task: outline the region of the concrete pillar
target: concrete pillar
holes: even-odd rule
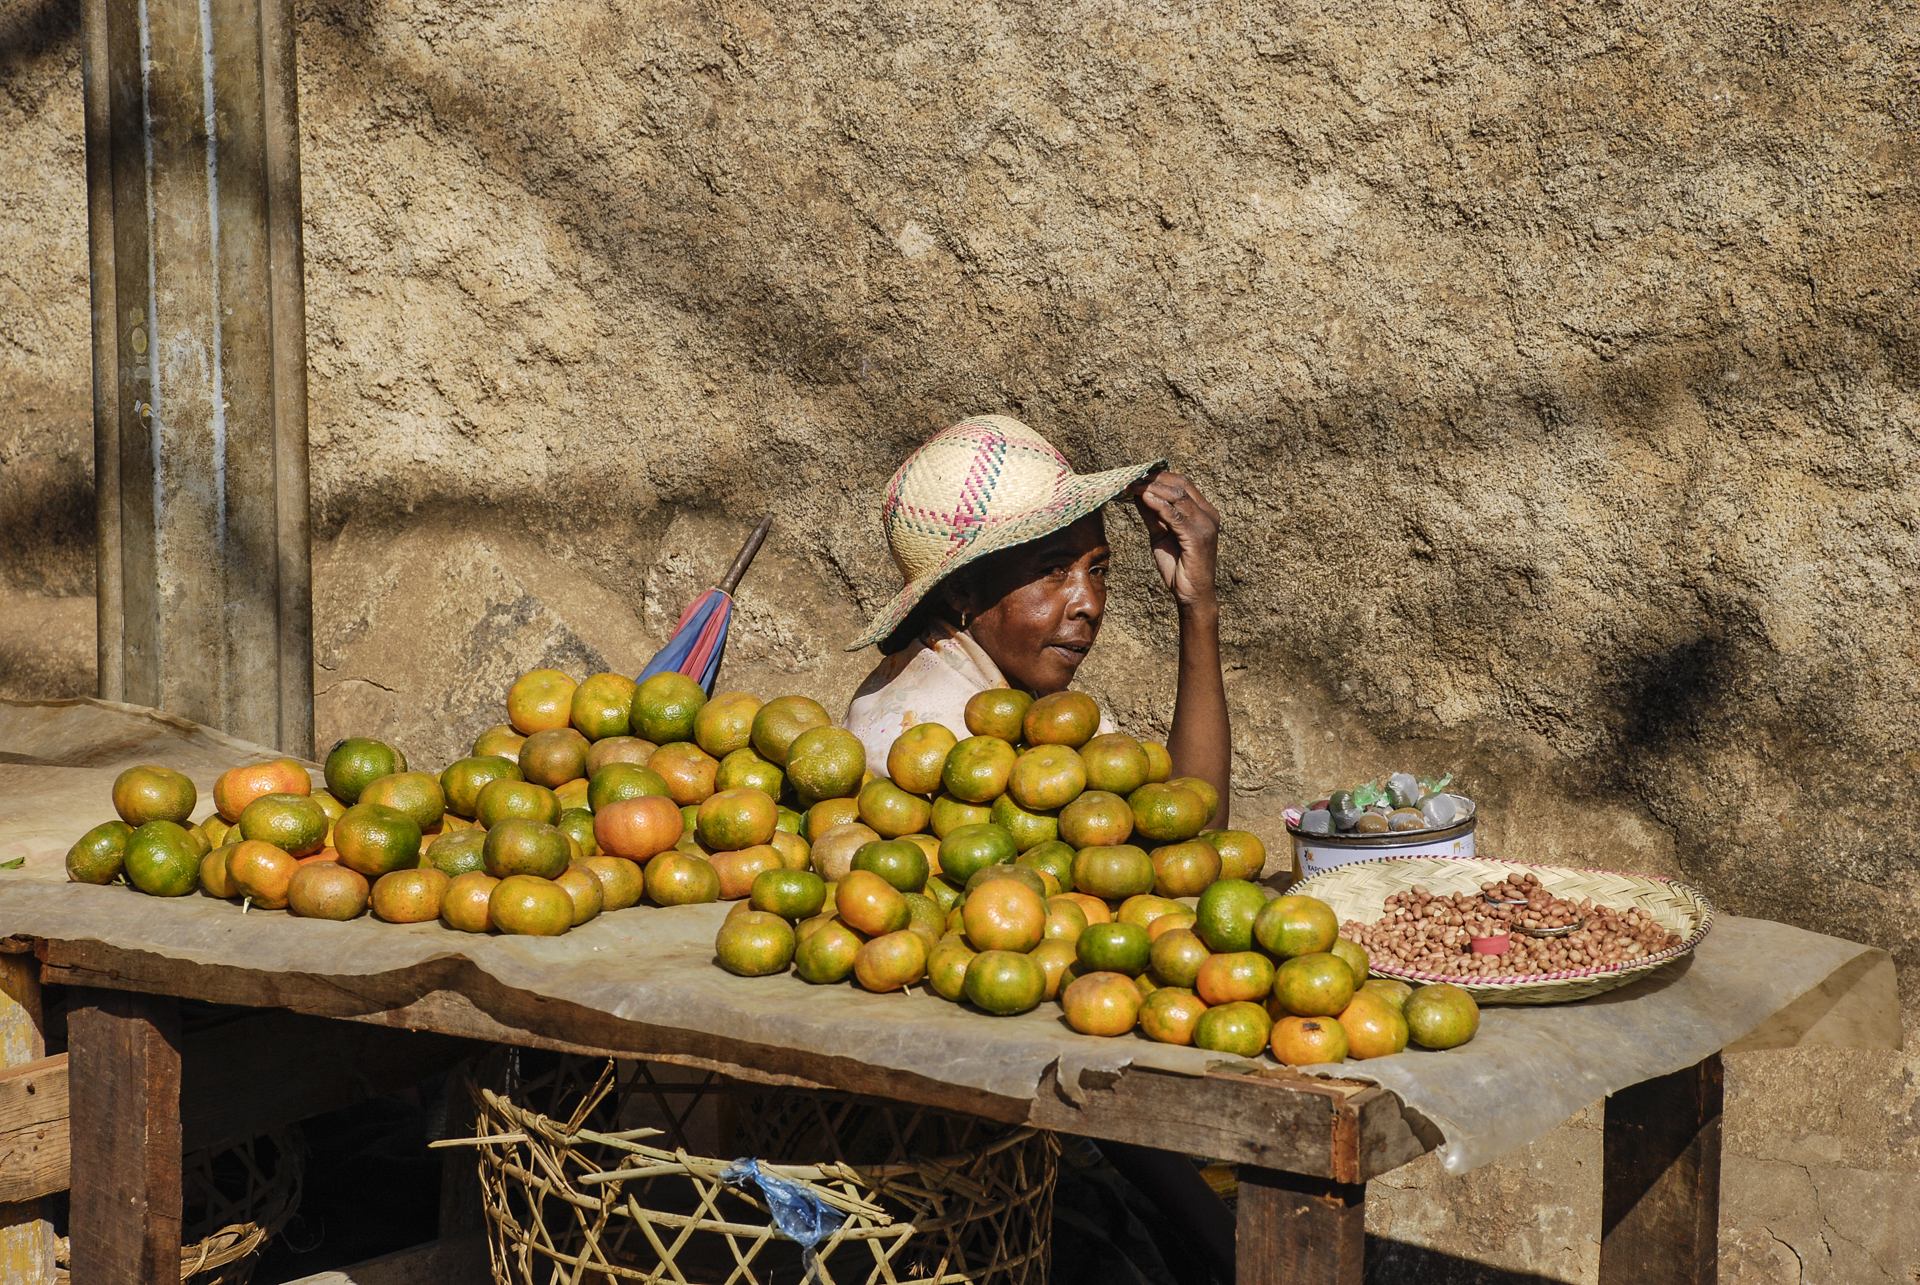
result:
[[[296,82],[291,0],[86,0],[83,16],[95,336],[96,486],[100,504],[100,693],[105,697],[156,706],[290,752],[312,753],[312,687],[304,320]]]

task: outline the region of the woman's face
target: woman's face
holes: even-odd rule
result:
[[[969,631],[1013,685],[1041,696],[1066,689],[1097,636],[1104,612],[1110,552],[1101,515],[1095,512],[1059,532],[984,558],[948,595],[949,602],[969,620]]]

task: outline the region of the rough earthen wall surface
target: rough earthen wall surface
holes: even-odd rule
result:
[[[1008,411],[1043,429],[1084,469],[1168,454],[1220,505],[1238,816],[1273,840],[1282,805],[1391,767],[1454,768],[1485,807],[1488,852],[1682,874],[1726,907],[1882,944],[1920,968],[1920,781],[1920,492],[1919,11],[1912,4],[1324,3],[1154,5],[308,2],[301,9],[320,738],[372,731],[442,761],[498,716],[498,692],[524,667],[636,670],[763,510],[778,523],[742,597],[724,683],[843,701],[871,661],[839,646],[897,585],[876,528],[875,492],[925,433],[971,411]],[[0,0],[0,688],[14,695],[92,688],[86,265],[76,7]],[[1891,1280],[1918,1256],[1911,1212],[1863,1223],[1856,1208],[1909,1210],[1920,1186],[1911,1056],[1748,1055],[1730,1148],[1727,1242],[1733,1280]],[[1598,1204],[1587,1134],[1567,1128],[1508,1165],[1457,1180],[1411,1170],[1377,1192],[1375,1220],[1407,1241],[1570,1280],[1592,1278],[1596,1217],[1546,1214]],[[1163,729],[1171,707],[1172,614],[1129,515],[1113,515],[1119,592],[1085,680],[1136,731]]]

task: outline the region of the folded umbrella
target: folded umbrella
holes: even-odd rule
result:
[[[765,538],[773,518],[764,517],[742,547],[727,574],[716,588],[706,591],[685,609],[670,640],[652,659],[639,676],[641,681],[658,673],[677,671],[694,680],[711,695],[723,651],[732,611],[732,595]]]

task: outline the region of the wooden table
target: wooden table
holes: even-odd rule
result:
[[[1240,1164],[1235,1275],[1241,1285],[1355,1285],[1362,1280],[1366,1183],[1438,1145],[1386,1090],[1359,1083],[1301,1079],[1283,1073],[1180,1076],[1131,1067],[1069,1102],[1046,1081],[1027,1099],[956,1089],[935,1079],[868,1066],[830,1052],[771,1047],[631,1021],[479,980],[434,990],[382,978],[315,977],[195,964],[91,941],[33,940],[43,980],[68,990],[73,1285],[173,1285],[178,1280],[182,1150],[240,1138],[409,1083],[493,1043],[677,1063],[757,1082],[857,1092],[1124,1143],[1209,1155]],[[1702,1285],[1716,1278],[1722,1091],[1721,1061],[1718,1056],[1607,1098],[1600,1279],[1608,1285]],[[199,1032],[182,1032],[180,998],[254,1009],[240,1022]],[[8,1099],[0,1082],[0,1127]]]

